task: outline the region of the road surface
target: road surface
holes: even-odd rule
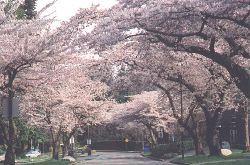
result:
[[[82,162],[76,165],[85,165],[83,164],[92,165],[174,165],[166,161],[157,161],[146,158],[140,155],[140,153],[122,152],[97,152],[96,154],[88,157],[89,156],[85,156],[78,159]]]

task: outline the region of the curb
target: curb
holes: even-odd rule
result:
[[[177,162],[170,161],[170,163],[180,165],[193,165],[188,163]]]
[[[142,154],[140,155],[146,158],[147,158],[158,161],[167,161],[164,159],[162,159],[151,156],[146,156]]]
[[[150,156],[144,156],[146,157],[153,160],[160,161],[167,161],[164,159],[162,159]]]

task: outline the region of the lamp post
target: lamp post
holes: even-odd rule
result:
[[[88,140],[89,138],[89,123],[87,126],[88,136]]]
[[[90,124],[87,124],[87,145],[91,145],[90,131]]]
[[[142,129],[142,152],[144,152],[144,131]]]
[[[217,126],[218,134],[219,145],[221,148],[222,140],[221,135],[221,131],[222,125],[220,124]]]
[[[181,120],[183,123],[183,97],[182,82],[182,78],[181,74],[179,74],[180,86],[180,104],[181,116]],[[183,141],[184,135],[184,130],[181,130],[181,149],[182,159],[184,159],[184,145]]]

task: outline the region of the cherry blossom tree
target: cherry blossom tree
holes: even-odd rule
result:
[[[80,128],[88,123],[100,123],[103,117],[101,115],[100,110],[104,111],[109,108],[110,102],[103,96],[108,88],[106,85],[98,81],[93,80],[88,75],[87,68],[79,57],[71,55],[70,59],[68,58],[61,60],[58,64],[53,66],[49,63],[45,70],[43,65],[37,68],[32,69],[30,76],[34,77],[34,72],[40,80],[32,80],[36,83],[39,81],[40,86],[33,87],[31,82],[29,91],[22,97],[22,114],[28,118],[29,118],[29,124],[49,130],[52,138],[53,156],[54,159],[58,159],[58,154],[59,140],[63,134],[64,150],[64,155],[67,154],[67,150],[69,146],[69,140],[76,132]]]
[[[0,92],[2,96],[8,97],[10,113],[8,120],[8,125],[5,121],[0,123],[8,127],[8,133],[6,138],[7,146],[7,151],[5,160],[5,164],[11,165],[15,164],[14,158],[15,154],[15,128],[12,115],[12,99],[17,96],[17,93],[23,93],[30,79],[34,80],[34,78],[25,79],[25,75],[28,74],[28,70],[38,64],[46,61],[54,62],[58,61],[63,53],[73,51],[75,47],[75,43],[71,42],[71,36],[74,35],[70,28],[70,24],[64,23],[57,30],[51,30],[51,23],[53,23],[53,19],[49,19],[41,16],[41,13],[51,6],[55,1],[45,6],[42,10],[38,12],[36,18],[29,20],[15,20],[15,11],[20,5],[19,1],[12,1],[9,3],[1,2],[0,24],[1,28],[0,33],[1,46],[0,67]],[[33,81],[33,85],[37,84]]]
[[[147,50],[147,45],[162,45],[167,50],[177,52],[184,52],[190,55],[196,54],[211,60],[225,69],[230,75],[239,89],[244,93],[248,99],[250,96],[250,92],[247,84],[249,84],[249,53],[248,46],[249,40],[246,36],[249,32],[249,14],[248,10],[249,2],[240,0],[234,1],[206,1],[202,0],[186,1],[179,0],[175,1],[156,1],[152,0],[146,1],[140,1],[120,0],[118,4],[107,10],[95,10],[91,9],[92,21],[88,22],[94,26],[88,38],[90,47],[95,49],[102,50],[120,42],[125,41],[131,42],[132,41],[138,42],[141,48]],[[82,15],[81,11],[71,20],[77,20]],[[82,39],[80,36],[77,37],[78,41]],[[87,12],[84,8],[83,12]],[[86,39],[84,33],[83,38]]]
[[[209,60],[197,56],[193,56],[182,54],[182,58],[177,54],[173,53],[167,56],[163,56],[166,52],[161,45],[151,45],[146,48],[148,49],[138,47],[138,42],[125,42],[115,46],[102,54],[104,63],[109,62],[111,66],[116,66],[112,69],[117,71],[116,75],[112,77],[117,84],[116,88],[124,88],[124,85],[137,91],[146,87],[153,89],[155,86],[161,89],[165,92],[172,91],[177,91],[176,95],[180,95],[179,84],[183,85],[183,90],[185,90],[191,95],[187,98],[188,102],[186,103],[183,101],[184,106],[189,107],[193,101],[199,106],[198,110],[194,111],[195,106],[191,106],[189,110],[185,110],[188,121],[190,121],[193,112],[197,112],[201,109],[204,114],[207,127],[207,142],[210,147],[210,154],[219,154],[218,146],[219,147],[218,135],[216,129],[221,115],[225,110],[229,110],[233,108],[237,109],[237,105],[233,104],[235,98],[230,96],[235,90],[239,92],[231,79],[229,74],[223,68]],[[195,134],[196,140],[198,136],[197,129],[197,121],[193,121],[194,125],[189,128],[190,134]],[[175,116],[181,122],[183,126],[185,125],[178,115],[180,114],[180,106],[176,107],[172,106],[170,107],[175,111],[177,108],[178,112]],[[181,103],[177,100],[177,104]],[[196,142],[196,146],[200,146]],[[199,149],[197,148],[197,154]]]
[[[145,91],[140,94],[131,96],[132,101],[126,102],[128,103],[117,104],[117,106],[114,106],[114,110],[117,111],[113,116],[113,121],[111,122],[120,123],[124,123],[135,122],[139,124],[143,124],[147,129],[149,132],[150,136],[152,140],[152,144],[154,145],[158,144],[156,139],[155,134],[156,129],[162,127],[167,132],[171,133],[173,130],[175,123],[175,119],[168,114],[164,113],[162,109],[158,99],[160,94],[158,91],[153,91],[147,92]]]
[[[1,3],[1,36],[0,34],[2,48],[1,51],[1,61],[0,70],[1,74],[0,78],[1,86],[1,94],[9,96],[9,109],[12,109],[12,99],[14,96],[14,88],[13,84],[17,74],[23,70],[28,67],[37,60],[36,58],[38,54],[44,57],[50,53],[46,52],[45,48],[49,42],[43,42],[46,35],[46,30],[42,36],[40,31],[44,30],[50,21],[49,20],[25,21],[20,21],[12,19],[12,15],[19,3],[17,1],[13,4],[9,4]],[[12,116],[12,111],[10,111],[9,118],[8,130],[8,134],[6,138],[7,146],[7,151],[5,159],[5,163],[10,165],[15,164],[14,159],[15,153],[14,149],[15,141],[15,137],[14,122]],[[8,11],[3,11],[6,9]]]
[[[97,10],[91,12],[93,20],[89,23],[93,24],[94,28],[88,36],[88,45],[98,51],[109,50],[115,52],[116,57],[112,56],[108,59],[118,62],[122,62],[129,66],[133,65],[138,69],[143,70],[143,75],[150,75],[152,80],[162,79],[181,83],[192,93],[200,105],[206,117],[209,132],[215,132],[216,123],[222,111],[226,109],[224,101],[227,91],[237,86],[245,96],[249,98],[249,89],[247,84],[249,84],[249,61],[248,40],[245,36],[249,31],[249,13],[247,9],[249,5],[246,1],[188,1],[188,4],[184,1],[133,1],[121,0],[117,5],[107,10]],[[208,141],[211,145],[211,154],[218,154],[218,147],[210,141],[216,138],[208,136]],[[141,61],[131,60],[142,56],[145,63]],[[165,61],[165,65],[154,65],[159,62]],[[197,74],[192,76],[182,75],[183,73],[187,74],[193,73]],[[152,56],[157,52],[158,58]],[[124,58],[122,51],[127,53]],[[180,61],[172,64],[173,60]],[[211,64],[216,67],[208,68]],[[81,16],[81,10],[77,15]],[[77,16],[71,19],[77,20]],[[211,98],[214,100],[211,106]],[[107,57],[111,54],[106,52]],[[178,77],[181,72],[182,78]],[[214,136],[215,133],[207,134]],[[183,65],[179,65],[185,63],[190,65]],[[154,70],[155,76],[151,74]],[[149,67],[144,67],[146,63]],[[185,69],[185,73],[180,71]],[[199,69],[195,68],[198,64]],[[128,44],[131,49],[128,50]],[[213,123],[210,128],[209,124]],[[207,92],[200,92],[202,90]],[[145,60],[146,58],[150,63]]]

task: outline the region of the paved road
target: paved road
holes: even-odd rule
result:
[[[119,152],[98,152],[94,155],[89,157],[82,157],[79,159],[83,162],[78,164],[79,165],[87,164],[88,165],[174,165],[165,161],[155,161],[144,157],[139,154],[141,153],[137,153]]]

